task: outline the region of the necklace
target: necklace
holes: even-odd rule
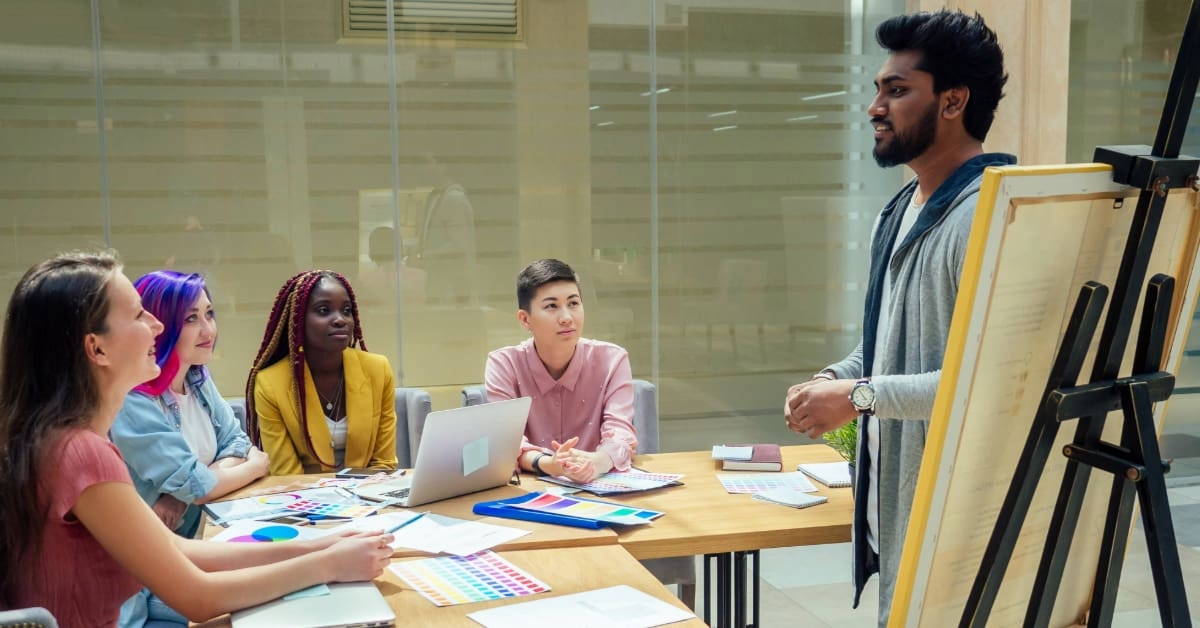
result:
[[[333,411],[339,404],[343,393],[344,385],[344,372],[339,377],[339,383],[337,387],[337,391],[332,401],[329,401],[326,397],[322,395],[319,389],[316,390],[319,398],[324,405],[327,415],[328,416],[332,416]],[[314,381],[314,389],[316,387]]]

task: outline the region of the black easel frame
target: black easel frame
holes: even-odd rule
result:
[[[1113,181],[1141,189],[1099,344],[1089,384],[1078,385],[1078,378],[1100,320],[1109,289],[1093,281],[1082,287],[1028,437],[962,615],[959,626],[985,626],[1061,423],[1078,418],[1074,439],[1062,452],[1068,459],[1023,626],[1048,626],[1093,467],[1114,474],[1088,621],[1089,626],[1110,626],[1132,518],[1134,496],[1139,499],[1162,624],[1170,627],[1191,625],[1164,478],[1170,466],[1162,461],[1153,418],[1153,403],[1166,400],[1174,389],[1175,375],[1161,370],[1175,279],[1157,274],[1148,284],[1131,376],[1118,377],[1169,189],[1195,186],[1199,159],[1178,155],[1200,77],[1200,6],[1193,0],[1153,146],[1097,147],[1094,160],[1113,165]],[[1124,419],[1119,445],[1100,440],[1108,412],[1122,408]]]

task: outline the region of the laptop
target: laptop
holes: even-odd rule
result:
[[[514,471],[532,398],[523,397],[514,399],[429,413],[426,420],[413,470],[403,478],[358,487],[353,490],[360,498],[381,502],[391,502],[404,507],[410,507],[497,487],[509,483]]]
[[[279,599],[254,607],[232,612],[231,623],[233,628],[277,628],[283,626],[294,628],[337,628],[394,626],[396,616],[381,593],[372,582],[356,582],[352,583],[332,583],[328,585],[329,594],[312,597],[304,597],[293,599]]]

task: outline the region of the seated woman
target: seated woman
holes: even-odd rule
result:
[[[348,281],[338,273],[317,270],[303,272],[289,279],[279,291],[246,386],[248,431],[251,439],[269,455],[272,475],[327,472],[348,466],[390,470],[396,468],[394,387],[391,365],[383,355],[368,353],[360,329],[357,303]]]
[[[267,455],[250,443],[229,406],[218,392],[205,366],[211,360],[217,339],[217,324],[207,288],[201,275],[162,270],[142,276],[133,283],[142,298],[143,307],[165,326],[156,341],[156,360],[161,370],[159,377],[138,386],[128,395],[109,436],[121,451],[139,494],[168,526],[183,536],[194,536],[200,521],[200,510],[197,506],[227,494],[268,473]]]
[[[533,399],[518,464],[523,469],[541,474],[565,476],[577,482],[588,482],[609,470],[628,471],[638,443],[633,423],[633,384],[628,352],[615,344],[581,338],[584,322],[584,310],[576,275],[566,263],[553,259],[535,260],[520,273],[517,281],[518,319],[533,337],[518,345],[503,348],[489,353],[485,374],[488,400],[495,401],[527,396]]]
[[[139,495],[169,528],[184,537],[194,537],[201,521],[201,509],[197,506],[227,494],[268,473],[267,456],[252,445],[204,367],[212,358],[217,336],[217,326],[208,290],[201,275],[164,270],[146,274],[134,282],[145,309],[162,323],[165,329],[156,339],[156,361],[161,370],[158,377],[138,386],[128,395],[108,435],[121,452]],[[141,626],[150,620],[186,625],[186,620],[144,589],[123,605],[120,626]]]
[[[125,399],[134,386],[159,376],[154,340],[164,326],[143,307],[138,293],[111,254],[63,254],[34,266],[19,281],[10,300],[0,347],[0,530],[0,604],[11,607],[45,606],[63,626],[114,625],[122,602],[145,586],[190,620],[202,621],[322,582],[371,580],[381,574],[391,555],[390,536],[376,532],[285,543],[223,544],[182,538],[170,532],[137,493],[119,450],[106,438]]]

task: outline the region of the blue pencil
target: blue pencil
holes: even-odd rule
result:
[[[414,522],[427,514],[430,511],[424,511],[419,513],[415,516],[406,521],[399,524],[385,531],[390,534],[395,532],[404,527]]]

